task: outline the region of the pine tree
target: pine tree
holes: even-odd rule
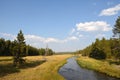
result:
[[[14,58],[13,64],[16,66],[18,66],[22,64],[23,62],[24,64],[24,60],[25,61],[22,57],[26,55],[26,47],[24,35],[23,34],[21,29],[17,36],[17,40],[14,41],[14,45],[15,45],[13,49],[13,60]]]
[[[113,29],[113,33],[114,35],[112,36],[117,37],[120,39],[120,15],[116,21],[115,25]]]
[[[97,39],[96,40],[93,46],[92,47],[91,51],[89,55],[89,57],[91,57],[97,59],[105,59],[106,58],[106,54],[104,52],[102,48],[101,50],[100,41],[101,40]]]
[[[113,40],[115,40],[115,44],[116,44],[113,49],[115,53],[114,54],[117,60],[118,58],[120,61],[120,17],[119,15],[118,19],[117,19],[114,27],[113,30],[114,37],[115,37],[117,38]]]

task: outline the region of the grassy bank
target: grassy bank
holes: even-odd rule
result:
[[[38,56],[26,57],[27,63],[28,61],[27,65],[24,65],[24,67],[20,69],[14,69],[14,68],[12,69],[16,71],[11,71],[11,73],[8,73],[4,75],[1,75],[1,72],[0,75],[2,76],[0,76],[0,80],[64,80],[64,78],[58,74],[58,70],[60,66],[61,66],[65,63],[67,58],[71,56],[72,55],[56,55],[52,56],[48,56],[46,57],[47,61],[41,64],[42,57],[40,56]],[[11,59],[10,61],[5,61],[1,59],[0,58],[1,62],[0,60],[0,65],[8,65],[5,67],[9,67],[8,64],[11,65],[12,63]],[[4,68],[3,66],[2,68]]]
[[[85,57],[79,57],[77,60],[78,63],[81,67],[90,69],[103,73],[107,74],[107,75],[115,77],[120,78],[120,68],[118,67],[117,66],[117,65],[112,64],[110,65],[107,61],[103,61],[97,60],[91,58]]]

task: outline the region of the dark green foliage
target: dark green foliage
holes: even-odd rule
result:
[[[17,36],[17,40],[14,41],[14,44],[17,45],[13,47],[13,64],[16,66],[18,66],[24,63],[25,61],[22,57],[26,56],[26,45],[24,39],[25,41],[24,36],[21,30],[20,31]]]
[[[53,55],[55,53],[51,50],[53,49],[48,49],[48,54],[46,55]]]
[[[30,46],[28,46],[28,53],[26,53],[30,56],[34,56],[39,55],[39,50],[37,48]]]
[[[112,46],[113,54],[115,55],[116,59],[119,59],[120,61],[120,17],[119,15],[118,19],[117,19],[114,27],[113,30],[114,38],[115,36],[114,42]]]
[[[101,54],[101,56],[102,54],[104,59],[106,56],[107,59],[112,58],[114,58],[120,60],[120,40],[118,39],[114,39],[116,38],[112,39],[112,38],[108,40],[107,41],[104,37],[102,40],[95,39],[97,40],[93,43],[91,43],[93,44],[89,46],[84,49],[79,51],[80,54],[82,54],[82,56],[88,56],[93,57],[94,56],[99,57],[97,55]]]
[[[50,56],[48,55],[53,55],[55,53],[51,50],[53,49],[49,49],[47,50],[42,48],[40,49],[39,50],[40,55],[45,55]],[[46,53],[46,51],[47,51],[47,52]]]
[[[84,49],[79,51],[80,54],[81,52],[82,56],[88,56],[90,54],[91,50],[91,46],[89,46]]]
[[[4,38],[0,38],[0,56],[10,56],[17,55],[17,53],[19,49],[18,43],[17,40],[12,41],[3,39]],[[24,47],[22,44],[21,48],[22,47],[21,49],[23,49],[20,51],[24,53],[20,55],[22,56],[22,57],[27,55],[28,56],[32,56],[41,55],[45,55],[45,50],[44,48],[39,49],[29,45],[24,44]],[[46,55],[52,55],[55,53],[50,49],[48,49],[48,53]]]
[[[0,40],[0,55],[3,55],[5,48],[5,41],[2,37]]]
[[[105,42],[105,38],[102,39],[101,42],[100,41],[99,39],[96,39],[95,43],[92,46],[91,52],[90,52],[89,57],[95,58],[95,59],[105,59],[106,58],[105,50],[104,50],[104,47],[101,47],[102,45],[105,45],[103,44]],[[101,44],[101,42],[103,43]],[[103,42],[102,42],[103,41]]]
[[[10,40],[6,40],[2,38],[0,40],[0,56],[12,56],[12,51],[11,53],[12,46],[12,42]]]
[[[5,55],[9,56],[12,55],[11,50],[11,45],[12,47],[11,42],[12,41],[8,40],[5,42],[5,52],[4,50]]]
[[[93,49],[92,50],[89,55],[89,57],[91,57],[97,59],[105,59],[106,58],[106,54],[102,51],[104,50],[100,50],[100,49],[96,47]]]
[[[45,55],[45,49],[42,48],[40,49],[39,50],[40,55]]]
[[[115,25],[113,29],[113,32],[114,36],[120,38],[120,15],[116,21]]]
[[[113,39],[113,42],[111,43],[112,45],[111,46],[112,52],[111,52],[114,57],[115,55],[115,58],[120,60],[120,40],[118,39]]]
[[[19,58],[21,63],[22,59],[22,57],[27,56],[25,55],[29,56],[44,55],[52,55],[55,53],[51,50],[53,49],[48,49],[46,54],[46,49],[41,48],[41,49],[36,48],[25,44],[25,41],[22,31],[21,31],[18,33],[17,40],[12,41],[3,39],[4,38],[0,38],[0,56],[14,56],[14,59],[17,59]],[[20,61],[18,60],[16,60],[18,61]]]
[[[102,40],[96,39],[96,41],[89,46],[79,52],[84,56],[87,56],[92,57],[98,59],[102,58],[100,59],[102,59],[115,57],[115,55],[113,55],[112,51],[113,51],[111,47],[113,46],[113,42],[116,41],[114,39],[106,40],[104,37]]]

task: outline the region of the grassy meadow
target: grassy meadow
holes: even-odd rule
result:
[[[25,57],[26,61],[26,64],[24,64],[19,68],[17,68],[13,67],[12,62],[12,57],[0,57],[0,80],[64,80],[64,79],[60,74],[59,76],[58,71],[59,67],[61,67],[65,62],[66,64],[66,59],[72,56],[73,55],[67,54],[69,55],[65,54],[67,55],[58,55],[48,56],[44,57],[46,58],[46,62],[45,60],[44,62],[42,56],[31,56]]]
[[[120,66],[113,64],[109,64],[109,62],[108,61],[104,61],[98,60],[92,58],[84,57],[82,57],[82,56],[78,58],[77,61],[80,66],[84,68],[90,69],[103,73],[107,74],[107,75],[115,77],[120,78]]]

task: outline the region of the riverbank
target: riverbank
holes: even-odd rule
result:
[[[41,64],[38,63],[40,62],[34,63],[35,65],[36,66],[30,65],[33,67],[27,67],[19,69],[19,71],[15,72],[8,73],[3,76],[1,74],[0,79],[1,80],[22,80],[20,79],[25,80],[64,80],[64,78],[60,75],[58,74],[58,70],[60,67],[61,66],[66,63],[66,59],[72,56],[73,55],[69,55],[65,54],[66,55],[60,55],[46,56],[46,59],[47,61]],[[27,57],[26,58],[27,62],[34,62],[38,61],[42,60],[42,56],[29,56]],[[0,61],[0,65],[8,65],[8,64],[10,65],[12,64],[11,57],[9,62],[9,58],[7,57],[3,58],[5,59],[1,58]],[[7,66],[6,67],[7,70]]]
[[[90,58],[86,57],[82,57],[82,56],[78,58],[77,57],[77,61],[78,63],[81,67],[93,70],[103,73],[107,74],[108,75],[113,77],[120,78],[120,68],[117,68],[116,65],[112,64],[111,65],[106,61],[102,61]]]

